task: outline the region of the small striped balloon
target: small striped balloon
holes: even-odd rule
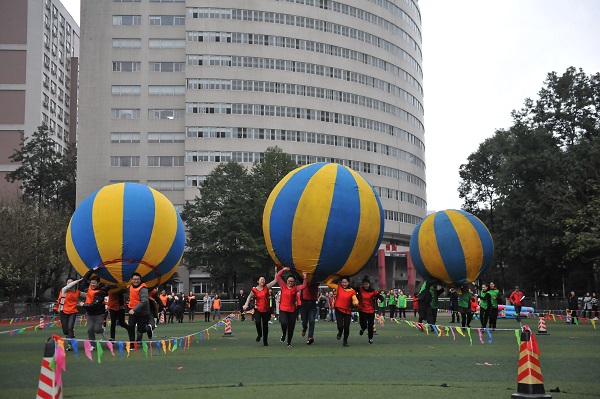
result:
[[[357,173],[342,165],[331,163],[316,163],[301,167],[291,172],[280,181],[270,194],[263,213],[263,231],[268,251],[275,262],[309,274],[309,279],[314,282],[321,281],[330,275],[352,275],[358,272],[376,252],[383,236],[384,224],[383,210],[378,196],[371,185]]]
[[[480,274],[486,270],[492,262],[494,247],[491,234],[481,220],[469,213],[461,210],[447,210],[429,214],[415,229],[410,240],[410,255],[413,263],[418,272],[428,281],[437,280],[448,286],[458,287],[476,280]]]
[[[125,288],[134,272],[141,273],[143,282],[151,287],[167,280],[176,270],[182,258],[185,244],[185,232],[181,218],[172,204],[163,194],[142,184],[132,183],[120,183],[103,187],[88,197],[79,205],[72,217],[67,231],[66,248],[69,259],[79,273],[84,274],[90,269],[99,266],[97,273],[103,283],[114,287]]]

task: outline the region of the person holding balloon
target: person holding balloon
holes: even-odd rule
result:
[[[67,283],[61,290],[56,304],[54,310],[59,313],[61,324],[65,337],[69,339],[75,338],[74,327],[76,320],[78,311],[77,306],[81,292],[78,286],[82,279],[75,280],[71,277],[68,277],[66,283]],[[67,344],[66,350],[68,351],[72,350],[71,344]]]
[[[264,346],[268,346],[268,325],[270,320],[271,314],[270,300],[269,293],[269,289],[277,283],[276,278],[267,284],[265,276],[260,276],[257,281],[257,286],[253,287],[243,307],[244,312],[248,309],[249,304],[252,299],[255,299],[255,310],[254,308],[255,323],[257,331],[257,335],[256,342],[260,342],[261,338],[262,338]]]
[[[79,304],[87,311],[88,331],[88,339],[93,342],[95,339],[95,334],[102,334],[103,339],[106,339],[105,327],[103,326],[105,317],[106,309],[104,300],[107,295],[108,288],[104,284],[100,284],[100,277],[96,275],[92,275],[98,270],[98,267],[94,267],[85,274],[83,278],[83,282],[88,285],[85,301]],[[93,345],[91,350],[94,350]]]
[[[308,335],[307,344],[310,345],[314,342],[314,335],[315,319],[317,318],[318,310],[317,304],[318,298],[318,291],[319,283],[309,283],[301,292],[301,299],[300,312],[302,323],[302,335],[304,337],[308,328]]]
[[[365,329],[367,331],[369,345],[373,343],[375,311],[376,301],[379,300],[384,300],[384,297],[376,290],[371,287],[369,276],[364,276],[361,285],[357,290],[358,294],[358,307],[360,327],[361,328],[359,334],[363,336]]]
[[[343,336],[343,347],[349,347],[348,341],[350,325],[351,321],[352,305],[356,306],[358,305],[358,301],[355,290],[350,287],[349,277],[340,277],[340,284],[333,283],[335,276],[330,276],[324,281],[327,286],[335,291],[335,315],[337,323],[338,333],[336,337],[339,340]]]
[[[461,315],[462,323],[462,328],[468,327],[469,329],[472,319],[473,315],[470,304],[473,296],[473,292],[469,285],[465,285],[457,291],[458,295],[458,304]]]
[[[110,329],[110,341],[114,341],[116,334],[116,328],[117,324],[128,331],[129,331],[129,327],[125,319],[125,308],[124,293],[120,291],[114,292],[109,292],[108,297],[108,301],[107,306],[111,322]]]
[[[293,275],[289,275],[284,282],[281,276],[284,272],[288,272],[291,268],[287,267],[283,267],[276,275],[276,279],[281,288],[281,293],[279,317],[282,330],[281,342],[285,342],[287,337],[287,347],[292,347],[292,340],[297,318],[297,294],[307,287],[307,272],[302,272],[304,281],[301,285],[297,286],[295,278]]]
[[[487,328],[490,315],[491,307],[491,294],[488,285],[484,283],[481,286],[481,291],[479,295],[480,318],[481,328]]]
[[[148,290],[145,283],[142,283],[140,274],[136,272],[133,274],[129,288],[129,338],[130,342],[141,341],[144,333],[148,333],[148,338],[151,339],[153,334],[152,330],[152,326],[149,321],[150,313]],[[137,338],[135,333],[137,328]]]

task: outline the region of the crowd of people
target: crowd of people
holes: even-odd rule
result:
[[[242,289],[236,297],[242,322],[246,320],[246,312],[251,309],[257,333],[256,341],[268,346],[269,324],[273,324],[272,317],[280,322],[281,332],[280,340],[291,348],[297,319],[302,323],[302,337],[306,337],[306,344],[311,345],[315,340],[315,320],[335,322],[337,326],[337,337],[345,347],[349,346],[350,327],[352,322],[358,322],[360,326],[359,335],[367,334],[368,343],[372,345],[375,332],[375,316],[388,317],[400,320],[406,319],[406,309],[411,299],[413,316],[418,318],[418,323],[425,323],[433,330],[437,322],[440,295],[448,297],[452,323],[457,323],[469,329],[476,313],[482,328],[496,329],[499,315],[499,305],[505,303],[505,299],[493,281],[483,283],[478,287],[471,283],[458,288],[446,289],[437,284],[425,280],[416,293],[406,295],[402,289],[393,289],[386,292],[373,289],[368,275],[363,278],[360,285],[353,287],[348,277],[341,277],[336,282],[333,276],[323,282],[331,291],[319,293],[319,283],[308,283],[306,272],[301,278],[287,267],[275,267],[275,278],[267,283],[265,276],[258,277],[256,286],[247,295]],[[94,268],[80,279],[68,278],[65,286],[61,290],[54,309],[59,313],[64,335],[69,339],[75,338],[74,327],[77,315],[83,309],[87,315],[88,339],[94,343],[99,333],[104,340],[115,341],[118,325],[126,330],[130,342],[141,341],[145,333],[150,340],[158,323],[183,323],[186,312],[190,323],[194,323],[198,299],[194,293],[166,293],[165,289],[158,294],[156,287],[150,288],[143,283],[140,274],[134,272],[127,291],[112,291],[100,282],[100,278],[95,274],[98,268]],[[568,323],[577,324],[579,316],[598,320],[598,301],[595,293],[588,293],[583,297],[581,311],[578,298],[572,290],[567,303]],[[205,322],[221,320],[221,297],[217,294],[206,294],[202,297]],[[516,320],[520,323],[525,295],[517,285],[506,300],[513,306]],[[108,339],[106,328],[107,315],[111,321]],[[273,288],[277,283],[281,288],[274,293]]]

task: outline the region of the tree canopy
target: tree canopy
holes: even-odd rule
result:
[[[485,140],[460,168],[459,196],[464,200],[463,209],[476,214],[488,225],[494,238],[496,249],[496,264],[508,266],[506,274],[511,283],[546,292],[559,292],[563,277],[567,272],[567,284],[572,288],[590,291],[597,282],[597,271],[600,258],[600,239],[598,233],[600,222],[600,74],[587,76],[582,70],[570,68],[561,76],[553,72],[548,74],[537,100],[526,99],[523,108],[512,113],[513,125],[509,128],[496,131],[493,136]],[[500,268],[492,268],[484,278],[497,278]],[[582,276],[588,276],[585,281],[576,281]]]
[[[263,271],[270,270],[272,262],[266,249],[262,232],[262,212],[268,195],[281,178],[297,166],[279,147],[267,148],[261,163],[256,163],[250,171],[240,164],[232,161],[218,166],[207,176],[194,201],[186,203],[181,216],[186,224],[188,233],[186,260],[190,267],[201,267],[210,273],[214,288],[231,292],[236,283]]]

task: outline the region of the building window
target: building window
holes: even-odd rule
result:
[[[152,188],[159,191],[183,191],[185,187],[185,184],[183,180],[148,180],[147,185]]]
[[[114,0],[112,1],[116,3],[120,3],[137,2],[141,2],[141,0]]]
[[[185,140],[185,133],[181,132],[148,132],[147,138],[149,143],[183,143]]]
[[[113,25],[117,26],[118,25],[124,25],[128,26],[133,25],[141,25],[141,16],[139,15],[116,15],[114,16],[113,17]]]
[[[140,119],[140,109],[116,109],[112,108],[111,111],[112,115],[112,119]]]
[[[141,69],[141,62],[133,61],[113,61],[112,66],[113,64],[113,72],[139,72]]]
[[[115,38],[113,39],[112,40],[112,47],[115,48],[141,48],[141,39],[137,38]]]
[[[44,61],[43,61],[45,69],[49,70],[50,68],[50,59],[48,55],[44,54]]]
[[[185,116],[185,109],[148,109],[148,115],[149,119],[183,119]]]
[[[111,167],[139,167],[139,161],[140,157],[138,156],[111,156],[110,159],[111,163]]]
[[[141,86],[137,85],[113,85],[111,88],[112,95],[126,95],[139,96],[141,92]]]
[[[148,86],[148,95],[168,96],[183,95],[185,94],[185,86],[181,85],[182,86],[176,85],[163,85],[159,86]]]
[[[185,16],[161,15],[163,16],[149,16],[149,24],[153,26],[162,26],[185,25]]]
[[[149,39],[149,48],[154,49],[168,49],[185,48],[187,42],[183,39]]]
[[[148,156],[148,167],[184,167],[184,156]]]
[[[149,62],[149,70],[153,72],[185,72],[185,62]]]
[[[138,132],[112,132],[111,135],[111,143],[139,143],[140,141],[140,133]]]
[[[198,187],[202,185],[206,179],[206,175],[189,175],[191,176],[186,176],[186,186],[189,187]]]

